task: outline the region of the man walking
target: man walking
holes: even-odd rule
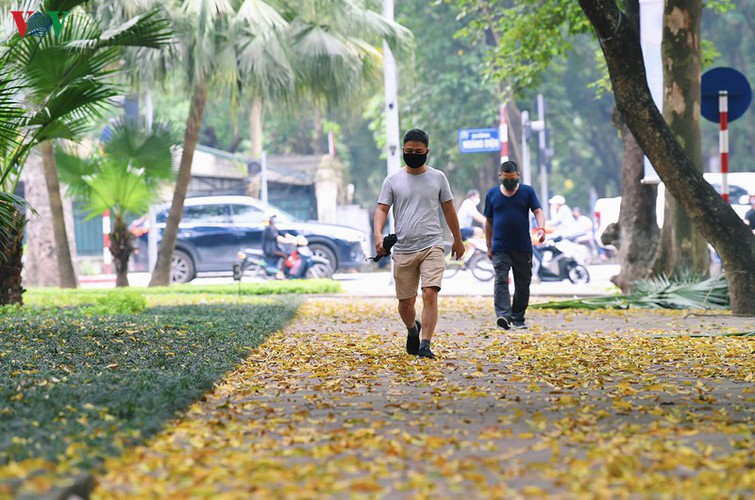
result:
[[[415,128],[405,133],[403,140],[403,156],[405,167],[385,179],[378,199],[377,209],[374,218],[374,233],[377,254],[384,255],[388,253],[383,246],[383,231],[390,208],[393,207],[397,242],[393,247],[394,275],[399,314],[407,329],[406,349],[409,354],[435,359],[430,347],[438,316],[438,293],[441,288],[442,276],[445,268],[443,232],[439,215],[440,208],[454,239],[452,250],[453,258],[461,259],[464,249],[449,183],[443,173],[426,164],[430,137],[423,131]],[[423,305],[422,322],[416,320],[415,304],[421,279]]]
[[[491,259],[495,270],[494,305],[498,326],[507,330],[511,327],[522,329],[527,328],[525,321],[525,313],[528,306],[532,271],[532,244],[529,227],[529,211],[533,213],[537,222],[536,235],[540,243],[545,239],[545,216],[535,192],[531,186],[520,184],[517,164],[511,160],[501,163],[499,177],[501,185],[491,189],[487,192],[484,213],[487,219],[485,232],[488,255]],[[513,271],[515,291],[512,306],[508,284],[509,269]]]

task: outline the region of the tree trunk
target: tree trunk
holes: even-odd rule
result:
[[[647,249],[657,249],[659,234],[656,216],[656,206],[657,190],[656,186],[640,182],[644,173],[644,153],[617,109],[613,115],[614,126],[619,130],[622,139],[624,153],[622,165],[622,198],[618,224],[619,230],[618,257],[620,265],[620,273],[610,279],[626,294],[630,293],[632,282],[648,277],[654,258],[654,252]],[[626,1],[627,16],[632,24],[639,30],[639,0]]]
[[[642,150],[631,132],[621,118],[617,116],[616,121],[621,134],[624,148],[624,155],[622,169],[622,198],[619,216],[619,234],[618,257],[620,265],[620,273],[610,279],[626,294],[630,293],[632,282],[648,277],[654,260],[654,249],[658,247],[659,229],[656,220],[656,207],[657,187],[651,184],[642,184],[641,180],[644,173],[644,156]]]
[[[249,123],[251,149],[250,153],[252,159],[262,159],[263,149],[263,118],[264,108],[263,101],[258,95],[253,98],[250,114]],[[261,198],[261,174],[256,174],[249,179],[249,181],[246,186],[245,191],[246,195],[257,198]]]
[[[755,254],[755,236],[752,231],[704,178],[702,174],[686,153],[653,102],[647,83],[638,32],[632,24],[621,21],[625,15],[617,6],[615,0],[579,0],[580,5],[595,29],[607,63],[617,105],[628,126],[657,171],[666,188],[679,202],[699,231],[718,250],[728,282],[731,307],[734,314],[755,316]]]
[[[507,102],[506,111],[506,120],[508,127],[508,145],[509,159],[517,163],[520,170],[523,168],[522,161],[521,122],[521,112],[517,105],[516,100],[512,98]],[[541,200],[541,203],[545,203],[547,200]]]
[[[16,211],[13,220],[12,225],[6,228],[9,232],[7,240],[0,232],[0,249],[3,249],[3,256],[0,260],[0,306],[5,305],[23,305],[23,299],[22,295],[25,291],[22,285],[23,253],[23,233],[27,220],[24,215]]]
[[[252,106],[250,114],[250,131],[251,153],[251,158],[259,159],[262,157],[263,147],[263,113],[264,109],[262,97],[254,96],[252,103]]]
[[[21,178],[24,184],[24,198],[37,212],[37,216],[29,216],[25,229],[27,243],[24,252],[23,282],[25,286],[42,287],[60,287],[60,278],[59,273],[54,271],[57,266],[57,260],[48,189],[46,185],[44,169],[41,157],[36,151],[25,160]],[[63,202],[63,206],[66,230],[67,234],[74,234],[74,219],[72,201],[66,198]],[[70,246],[75,246],[75,237],[69,240]],[[71,248],[71,253],[76,254],[75,249]]]
[[[662,44],[664,77],[664,95],[663,114],[672,131],[697,170],[702,172],[702,159],[700,121],[700,98],[701,61],[700,40],[701,0],[666,0],[665,5],[663,40]],[[675,276],[690,273],[706,277],[709,273],[707,242],[695,227],[684,209],[673,196],[667,194],[665,198],[664,221],[659,249],[653,269],[654,273]]]
[[[55,163],[53,142],[48,140],[40,143],[40,147],[51,212],[51,217],[55,242],[55,249],[57,265],[61,288],[76,288],[77,282],[65,224],[65,218],[59,183],[56,163]]]
[[[208,90],[208,83],[199,81],[195,85],[184,137],[182,156],[173,197],[162,239],[158,251],[157,261],[148,286],[166,286],[170,284],[172,257],[177,237],[178,226],[182,218],[184,202],[191,177],[191,168],[201,126]]]
[[[116,287],[129,287],[128,274],[128,261],[134,249],[132,242],[133,237],[129,231],[127,225],[120,215],[116,215],[113,230],[110,235],[110,245],[109,249],[112,255],[116,274]]]

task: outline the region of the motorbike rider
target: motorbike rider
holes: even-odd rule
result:
[[[275,220],[278,214],[275,210],[268,214],[268,224],[265,228],[262,235],[262,248],[265,260],[272,263],[280,262],[280,269],[276,276],[277,279],[285,279],[285,275],[282,268],[285,264],[285,260],[288,255],[283,249],[281,245],[295,243],[295,237],[288,234],[280,234],[275,224]]]
[[[470,238],[479,239],[484,238],[484,233],[483,229],[487,220],[484,216],[477,208],[481,200],[480,193],[475,189],[471,189],[466,193],[466,198],[462,203],[457,213],[457,217],[459,221],[462,240],[465,244],[465,252],[462,261],[466,264],[475,252],[475,246],[467,242]],[[481,227],[473,225],[476,221]]]

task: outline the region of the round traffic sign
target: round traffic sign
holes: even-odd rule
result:
[[[719,91],[728,91],[728,121],[731,122],[742,116],[750,104],[752,96],[752,89],[746,77],[735,69],[726,67],[712,68],[701,76],[701,114],[710,121],[718,123],[720,118],[719,109]]]

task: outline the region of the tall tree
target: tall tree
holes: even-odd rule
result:
[[[184,133],[182,154],[170,209],[158,251],[157,261],[148,286],[165,286],[169,284],[174,247],[191,176],[192,161],[198,140],[209,89],[212,83],[231,85],[238,81],[236,55],[233,41],[229,39],[230,27],[237,10],[227,0],[183,0],[174,14],[174,26],[180,42],[179,57],[184,64],[183,69],[191,92],[191,103]]]
[[[626,294],[630,292],[632,283],[649,275],[655,260],[655,252],[647,250],[659,248],[659,232],[656,216],[657,185],[641,183],[644,176],[644,155],[640,146],[628,126],[621,113],[615,112],[615,126],[620,132],[624,149],[622,165],[622,197],[618,221],[619,235],[619,261],[621,265],[619,274],[610,279]],[[639,0],[627,0],[625,3],[628,20],[639,33]]]
[[[733,314],[755,315],[755,250],[755,236],[733,210],[703,177],[701,172],[686,153],[653,102],[647,83],[638,31],[631,23],[623,22],[627,14],[612,0],[579,0],[580,5],[596,31],[608,68],[617,104],[630,129],[655,167],[661,179],[692,220],[694,225],[721,255],[723,267],[728,280],[730,301]]]
[[[700,127],[701,31],[702,0],[666,0],[664,14],[662,52],[664,79],[664,94],[663,111],[664,117],[693,164],[699,172],[703,171]],[[672,195],[665,197],[666,202],[664,221],[658,253],[653,268],[656,274],[661,273],[672,276],[690,273],[704,276],[708,274],[708,258],[707,243],[679,202]]]
[[[50,33],[44,38],[11,36],[0,41],[5,46],[0,62],[0,91],[1,97],[0,113],[3,133],[0,142],[6,141],[0,165],[0,186],[3,190],[0,206],[0,234],[6,221],[18,220],[21,216],[12,197],[13,189],[17,183],[25,160],[30,150],[41,142],[57,138],[75,139],[80,137],[90,124],[89,119],[102,111],[113,96],[118,95],[109,78],[117,71],[123,48],[131,46],[164,47],[170,35],[164,20],[153,10],[139,15],[105,33],[92,18],[80,9],[75,9],[84,0],[69,0],[65,2],[47,2],[47,6],[74,10],[58,34]],[[11,268],[7,277],[10,283],[20,283],[20,259],[15,256],[11,260],[19,265]],[[11,248],[23,248],[7,239],[5,244]],[[3,295],[8,290],[5,282],[0,284]],[[20,292],[12,295],[20,299]],[[0,249],[6,249],[0,241]]]

